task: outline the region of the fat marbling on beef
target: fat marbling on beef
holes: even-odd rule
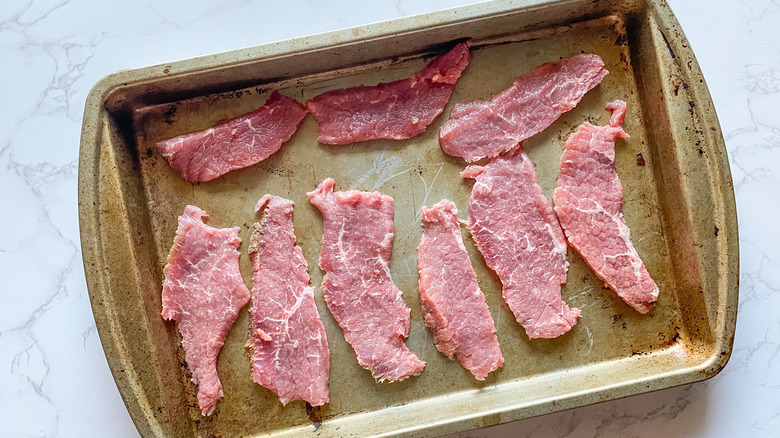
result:
[[[622,186],[615,168],[615,143],[617,139],[629,137],[622,127],[626,111],[626,103],[617,99],[606,106],[613,112],[608,126],[597,126],[585,122],[567,141],[566,149],[562,156],[558,183],[553,195],[555,209],[569,243],[578,251],[599,277],[627,303],[641,313],[647,313],[658,298],[659,290],[630,240],[630,232],[622,213]]]
[[[462,173],[463,177],[475,179],[469,207],[468,227],[487,265],[496,272],[502,284],[503,297],[517,320],[525,329],[529,338],[554,338],[567,332],[575,325],[580,313],[579,309],[569,307],[561,298],[561,284],[565,283],[568,264],[566,257],[567,248],[565,238],[553,210],[537,182],[534,167],[520,144],[516,149],[492,159],[484,166],[470,165]]]
[[[369,370],[376,380],[398,381],[422,373],[425,364],[407,348],[404,342],[410,331],[410,311],[403,299],[401,292],[390,277],[390,263],[394,235],[393,214],[393,198],[379,193],[357,191],[333,192],[334,180],[329,178],[322,182],[316,190],[308,193],[311,202],[321,211],[323,218],[322,248],[319,265],[326,273],[323,282],[323,291],[328,307],[341,328],[347,341],[355,350],[359,364]]]
[[[157,143],[157,147],[173,168],[180,172],[183,178],[192,182],[200,182],[212,180],[231,171],[253,165],[262,161],[279,150],[295,133],[308,111],[303,105],[274,91],[263,106],[251,112],[201,131],[179,136]]]
[[[252,299],[249,309],[249,336],[247,344],[250,354],[252,379],[259,384],[275,392],[284,406],[292,400],[303,400],[314,406],[322,406],[329,401],[329,384],[330,356],[325,329],[318,315],[306,262],[301,249],[296,243],[292,220],[293,202],[277,196],[265,195],[257,202],[256,211],[265,211],[262,221],[254,224],[250,239],[249,254],[253,267]]]
[[[423,209],[422,216],[424,231],[418,247],[419,290],[425,323],[431,329],[437,349],[451,359],[455,358],[479,380],[484,380],[486,375],[502,366],[504,361],[495,332],[495,326],[463,242],[457,217],[458,211],[454,203],[445,199],[432,207]]]
[[[575,107],[586,93],[600,83],[608,73],[601,58],[594,54],[581,54],[553,63],[546,63],[536,69],[517,78],[511,87],[494,96],[490,101],[480,100],[456,104],[451,112],[450,118],[440,129],[440,146],[445,153],[473,162],[485,157],[494,157],[513,148],[522,141],[544,130],[563,114]]]
[[[192,373],[192,380],[198,387],[198,403],[203,415],[209,415],[214,411],[216,403],[223,395],[222,385],[217,374],[217,358],[229,331],[238,316],[240,310],[249,300],[250,294],[242,279],[239,269],[239,227],[219,229],[206,225],[203,220],[207,212],[188,204],[183,215],[178,218],[178,227],[172,248],[163,271],[164,277],[162,296],[162,317],[167,320],[175,320],[181,333],[186,362]]]
[[[375,86],[362,86],[329,91],[319,95],[306,103],[319,125],[318,141],[322,143],[338,145],[376,139],[392,139],[397,140],[411,138],[425,131],[426,127],[440,116],[449,100],[458,79],[473,57],[469,49],[469,42],[456,45],[449,53],[435,59],[413,77],[388,83],[381,83]]]

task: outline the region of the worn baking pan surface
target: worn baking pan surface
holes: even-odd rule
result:
[[[734,200],[721,132],[697,63],[668,7],[660,2],[628,2],[617,8],[609,2],[545,1],[486,4],[116,74],[100,82],[90,94],[85,113],[80,162],[80,216],[85,268],[97,325],[113,374],[139,431],[145,436],[240,436],[308,434],[321,436],[433,435],[489,425],[703,379],[718,373],[730,355],[737,301],[738,255]],[[573,109],[525,145],[546,196],[551,196],[565,139],[584,121],[605,125],[610,117],[604,103],[619,98],[629,103],[625,129],[632,137],[618,142],[615,162],[624,187],[624,212],[634,243],[662,292],[652,312],[641,316],[609,292],[574,251],[569,251],[570,270],[562,294],[566,302],[583,310],[581,320],[570,332],[554,340],[529,340],[500,297],[500,284],[466,235],[466,244],[494,319],[506,364],[482,383],[437,351],[422,318],[417,288],[416,247],[421,235],[420,210],[445,198],[453,200],[466,218],[471,183],[458,176],[465,163],[440,152],[437,132],[455,102],[489,97],[538,65],[584,52],[600,54],[611,73]],[[296,235],[308,262],[320,314],[327,331],[331,352],[331,403],[314,409],[297,400],[283,409],[274,394],[252,382],[245,344],[248,320],[245,308],[227,339],[217,363],[225,394],[212,417],[200,417],[175,325],[160,318],[161,272],[184,206],[191,203],[208,211],[213,227],[242,226],[241,268],[247,285],[251,285],[251,266],[246,253],[255,202],[267,192],[294,200]],[[316,143],[316,122],[309,116],[289,143],[266,161],[206,183],[190,184],[169,167],[154,146],[157,141],[200,129],[259,107],[273,89],[302,102],[330,89],[389,81],[410,76],[434,56],[466,37],[473,39],[475,59],[464,73],[443,116],[422,135],[406,141],[373,141],[347,146],[327,146]],[[335,177],[338,189],[379,190],[395,198],[396,235],[391,272],[413,314],[408,346],[428,364],[422,375],[399,383],[377,384],[359,364],[323,301],[319,287],[324,273],[318,268],[322,218],[304,195],[326,177]]]

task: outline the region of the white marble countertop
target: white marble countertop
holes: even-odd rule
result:
[[[329,2],[292,0],[270,2],[228,1],[217,7],[204,0],[175,4],[160,1],[110,2],[91,0],[5,0],[0,9],[0,198],[8,209],[0,218],[0,277],[3,281],[0,330],[0,436],[89,437],[93,436],[138,437],[111,376],[94,325],[81,262],[77,213],[77,161],[82,112],[88,91],[100,78],[113,71],[159,63],[470,3],[466,0],[398,0]],[[720,118],[732,168],[739,215],[741,282],[738,322],[733,357],[723,372],[709,381],[460,434],[464,437],[531,436],[535,437],[654,436],[687,437],[780,436],[780,241],[775,222],[780,213],[777,203],[780,178],[780,4],[776,0],[670,0],[700,62]]]

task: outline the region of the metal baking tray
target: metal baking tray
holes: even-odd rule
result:
[[[734,334],[738,288],[738,246],[735,204],[725,147],[712,102],[694,55],[669,7],[662,0],[610,1],[533,1],[491,2],[113,74],[100,81],[89,94],[84,117],[79,168],[79,209],[84,266],[96,323],[113,375],[138,430],[144,437],[233,436],[431,436],[491,425],[705,379],[719,373],[729,358]],[[501,299],[499,281],[486,267],[468,235],[465,240],[494,319],[506,362],[504,368],[478,383],[457,363],[438,353],[421,317],[416,270],[416,245],[421,234],[420,207],[449,197],[466,216],[471,183],[458,176],[465,163],[440,152],[437,131],[455,102],[487,97],[507,87],[515,77],[544,63],[583,52],[599,53],[611,73],[571,111],[525,144],[545,194],[551,196],[565,139],[581,122],[607,123],[606,102],[619,98],[629,102],[625,128],[632,137],[617,144],[617,167],[625,192],[624,213],[638,250],[661,289],[659,302],[647,316],[638,314],[614,296],[572,250],[564,301],[583,310],[581,320],[569,333],[554,340],[529,340]],[[396,384],[377,383],[361,368],[317,290],[315,298],[328,333],[331,355],[331,404],[315,409],[297,401],[283,408],[271,392],[252,382],[245,346],[248,317],[244,308],[221,353],[218,366],[225,394],[212,417],[200,417],[175,325],[160,318],[161,273],[183,206],[193,203],[209,212],[211,226],[242,226],[241,269],[249,286],[252,271],[246,251],[255,201],[267,192],[295,200],[294,226],[316,288],[324,275],[318,268],[322,219],[304,195],[326,177],[335,177],[338,189],[379,190],[395,198],[396,237],[391,272],[413,313],[408,347],[428,363],[422,375]],[[422,135],[407,141],[373,141],[347,146],[318,145],[315,122],[310,116],[283,150],[260,164],[202,184],[187,183],[170,168],[154,147],[156,141],[201,129],[259,107],[273,89],[302,102],[328,89],[390,81],[411,75],[434,56],[468,37],[474,42],[475,58],[463,75],[442,118]]]

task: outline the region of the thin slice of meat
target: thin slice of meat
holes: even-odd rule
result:
[[[451,359],[455,358],[479,380],[484,380],[489,373],[503,366],[504,361],[495,332],[494,323],[462,240],[457,214],[458,210],[452,202],[445,199],[429,209],[423,209],[422,216],[424,232],[418,247],[419,290],[425,323],[432,331],[436,348]]]
[[[292,222],[293,202],[276,196],[264,195],[257,204],[256,211],[265,211],[262,221],[254,224],[250,240],[249,253],[253,266],[252,300],[249,309],[249,336],[247,344],[250,354],[252,377],[254,381],[276,393],[284,406],[292,400],[303,400],[314,406],[321,406],[329,402],[329,383],[330,357],[325,329],[318,315],[306,262],[300,247],[296,245]]]
[[[322,248],[319,265],[326,273],[323,283],[325,301],[342,330],[348,343],[354,348],[359,364],[369,370],[377,381],[398,381],[421,373],[425,364],[403,344],[410,330],[410,311],[403,299],[401,292],[392,281],[389,270],[394,235],[393,214],[393,199],[378,192],[364,192],[355,190],[333,193],[334,180],[329,178],[322,182],[316,190],[308,193],[311,203],[321,211],[323,218]]]
[[[567,248],[565,238],[553,210],[537,182],[534,168],[520,144],[517,149],[493,159],[485,166],[470,165],[460,174],[464,177],[475,179],[470,202],[468,227],[487,265],[496,272],[502,284],[503,297],[517,320],[525,329],[530,338],[555,338],[567,332],[575,325],[580,313],[578,309],[569,307],[561,298],[561,284],[565,283],[568,264],[566,257]]]
[[[204,416],[211,415],[218,400],[223,396],[222,385],[217,373],[217,358],[229,331],[238,317],[239,311],[250,300],[250,293],[243,281],[239,268],[239,253],[237,249],[240,245],[239,227],[219,229],[206,225],[203,220],[207,212],[188,204],[183,215],[178,218],[178,227],[172,248],[163,271],[164,275],[162,294],[162,318],[177,321],[188,367],[192,373],[192,380],[198,387],[198,404]]]
[[[559,179],[553,194],[555,209],[570,245],[577,250],[598,276],[628,304],[641,313],[647,313],[658,298],[659,291],[630,240],[630,232],[622,213],[622,186],[615,168],[615,143],[617,139],[629,137],[622,127],[626,111],[626,103],[618,100],[607,104],[607,109],[612,110],[612,115],[608,126],[595,126],[586,122],[567,140],[566,149],[562,156]]]
[[[214,126],[206,130],[180,136],[157,143],[157,147],[173,168],[180,172],[183,178],[192,182],[200,182],[212,180],[229,172],[259,163],[278,151],[295,133],[308,111],[303,105],[274,91],[263,106],[254,111]]]
[[[455,87],[456,82],[473,57],[469,49],[469,42],[456,45],[449,53],[435,59],[413,77],[402,80],[370,86],[361,86],[330,91],[319,95],[306,103],[319,125],[318,142],[328,144],[339,145],[375,139],[392,139],[397,140],[410,138],[420,134],[441,115]]]
[[[513,148],[522,141],[544,130],[563,114],[575,107],[586,93],[600,83],[608,73],[601,58],[593,54],[582,54],[553,63],[546,63],[536,69],[517,78],[511,87],[494,96],[490,101],[479,100],[455,105],[447,122],[442,125],[440,132],[440,146],[446,154],[462,158],[471,163],[485,157],[494,157]]]

